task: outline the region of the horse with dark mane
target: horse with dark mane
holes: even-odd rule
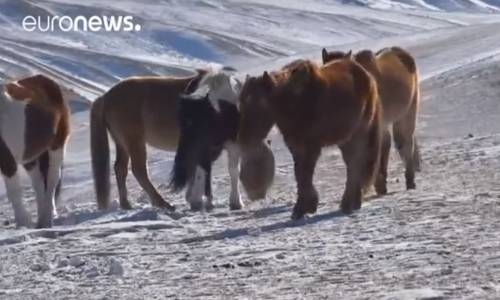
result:
[[[12,203],[17,226],[32,227],[31,217],[22,202],[22,195],[23,191],[20,181],[18,164],[22,164],[31,178],[36,198],[38,217],[36,227],[40,228],[51,227],[56,212],[56,200],[58,199],[61,186],[62,168],[66,145],[70,134],[70,111],[59,86],[55,81],[43,75],[35,75],[4,84],[0,93],[0,169],[6,185],[7,197]]]
[[[392,124],[393,138],[397,149],[405,164],[405,176],[407,189],[415,189],[415,171],[420,170],[420,155],[415,135],[416,122],[419,104],[419,77],[415,60],[410,53],[400,47],[391,47],[380,50],[376,54],[369,50],[364,50],[353,55],[351,51],[347,53],[340,51],[329,52],[323,48],[322,57],[325,64],[338,59],[353,59],[365,68],[375,78],[383,108],[384,122],[384,130],[380,172],[375,185],[378,195],[387,193],[386,183],[387,177],[387,170],[391,145],[391,134],[389,128]]]
[[[382,120],[381,109],[375,79],[356,62],[349,60],[340,60],[321,66],[306,60],[300,60],[287,65],[280,71],[270,73],[264,72],[262,76],[247,78],[240,95],[240,110],[241,116],[238,140],[243,152],[261,142],[275,123],[283,136],[285,142],[293,157],[298,198],[293,210],[292,219],[302,218],[306,213],[316,213],[319,199],[318,194],[313,182],[315,167],[323,147],[338,144],[347,167],[347,182],[340,206],[343,213],[349,213],[360,208],[364,189],[371,185],[378,170],[381,141]]]
[[[187,90],[191,91],[182,96],[179,106],[178,117],[180,131],[179,146],[177,150],[172,175],[171,186],[174,191],[180,190],[190,181],[195,183],[190,193],[199,193],[194,199],[201,199],[200,195],[206,197],[206,205],[201,201],[191,203],[192,207],[200,210],[204,205],[207,210],[213,209],[213,199],[211,187],[212,165],[224,149],[227,151],[228,169],[230,176],[231,192],[229,200],[230,210],[240,210],[243,206],[238,193],[238,175],[240,175],[240,150],[236,142],[240,117],[238,107],[238,99],[241,83],[225,69],[206,74],[203,79],[197,82],[193,82]],[[250,198],[254,200],[265,195],[264,191],[268,188],[274,175],[274,157],[268,148],[261,145],[257,154],[251,157],[243,157],[243,163],[240,178]],[[254,167],[255,165],[264,167],[256,173]]]

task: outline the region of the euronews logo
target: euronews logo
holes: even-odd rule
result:
[[[135,22],[133,16],[109,16],[103,15],[99,16],[95,15],[90,17],[84,16],[78,16],[74,17],[68,16],[35,16],[27,15],[22,22],[22,26],[25,31],[32,32],[38,31],[41,32],[52,32],[56,31],[69,32],[121,32],[138,32],[142,30],[141,25]]]

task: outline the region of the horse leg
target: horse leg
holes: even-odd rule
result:
[[[416,172],[420,172],[421,170],[421,158],[419,146],[417,142],[416,137],[414,137],[414,153],[413,157],[414,161],[414,167]]]
[[[3,174],[5,184],[6,188],[7,197],[12,204],[14,212],[15,221],[17,227],[33,227],[30,213],[26,209],[22,201],[22,195],[23,193],[19,175],[16,167],[16,169],[13,174],[8,174],[10,175]]]
[[[393,124],[393,136],[396,147],[401,157],[405,164],[405,171],[406,189],[416,189],[415,178],[415,139],[414,135],[415,127],[415,116],[408,115],[403,119]]]
[[[36,201],[37,207],[38,220],[37,225],[38,228],[42,227],[42,220],[50,218],[50,216],[47,216],[47,204],[45,200],[46,181],[46,177],[48,173],[48,152],[44,152],[38,159],[30,163],[25,164],[25,168],[31,180],[32,186],[35,192]]]
[[[188,182],[188,186],[186,192],[186,199],[189,204],[192,211],[201,211],[203,208],[203,201],[202,197],[207,191],[207,179],[209,183],[211,181],[206,177],[210,177],[210,173],[205,172],[202,167],[198,166],[197,165],[194,175],[190,178]]]
[[[23,205],[22,200],[22,187],[20,181],[17,162],[2,136],[0,136],[0,170],[5,184],[7,197],[12,204],[13,207],[15,220],[18,227],[32,227],[32,222],[30,214]]]
[[[241,200],[239,189],[239,173],[240,153],[239,148],[236,144],[232,143],[228,143],[226,146],[228,163],[228,170],[230,177],[231,188],[230,195],[229,204],[231,210],[240,210],[245,206]]]
[[[363,150],[361,146],[365,142],[358,138],[345,144],[340,147],[343,159],[346,165],[347,178],[345,187],[340,206],[342,212],[348,214],[360,208],[361,206],[362,195],[364,163],[365,158],[363,154]]]
[[[378,195],[383,195],[387,194],[387,187],[388,165],[390,155],[391,141],[391,136],[387,127],[383,133],[381,153],[379,170],[377,178],[375,184],[375,190]]]
[[[316,164],[321,152],[321,146],[297,146],[295,145],[289,148],[292,153],[294,164],[295,175],[297,184],[297,201],[293,209],[292,219],[300,219],[307,213],[315,213],[317,209],[319,198],[318,193],[313,184],[313,178]]]
[[[116,160],[114,166],[115,174],[117,182],[119,197],[120,208],[127,210],[132,209],[132,206],[128,200],[128,194],[126,185],[126,181],[128,173],[128,168],[130,157],[128,153],[123,146],[116,143]]]
[[[153,206],[164,208],[171,210],[175,210],[175,207],[163,199],[151,182],[149,176],[147,168],[147,162],[145,142],[136,140],[128,147],[132,168],[132,173],[149,197]]]
[[[212,184],[211,178],[212,174],[211,170],[211,166],[210,165],[205,178],[205,188],[206,206],[206,210],[209,211],[213,210],[214,206],[213,203]]]
[[[55,195],[56,189],[61,177],[61,167],[63,163],[65,151],[64,147],[61,148],[50,150],[41,155],[39,159],[39,168],[43,186],[43,197],[39,200],[37,228],[47,228],[52,226],[53,219],[57,214],[57,209],[55,201]],[[40,178],[36,178],[36,189],[38,189],[40,185]]]

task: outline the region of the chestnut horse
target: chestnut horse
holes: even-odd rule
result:
[[[350,52],[346,53],[339,51],[328,52],[325,48],[322,52],[323,62],[327,63],[336,59],[352,58],[372,74],[376,81],[383,109],[384,121],[384,128],[380,172],[375,184],[375,188],[378,194],[387,194],[387,172],[391,142],[391,137],[389,128],[392,124],[393,138],[397,149],[405,164],[405,176],[407,189],[415,189],[415,171],[420,171],[420,156],[415,134],[416,123],[419,104],[419,78],[415,59],[406,51],[398,47],[391,47],[380,50],[376,54],[369,50],[363,50],[354,55]]]
[[[340,206],[343,213],[349,213],[360,208],[364,189],[372,184],[378,169],[381,141],[382,119],[376,84],[371,75],[355,62],[350,60],[340,60],[321,66],[310,61],[300,60],[285,66],[281,71],[270,73],[264,72],[262,76],[247,78],[240,95],[240,110],[241,116],[238,140],[243,151],[263,140],[275,123],[278,127],[293,158],[298,192],[298,198],[293,210],[292,219],[302,218],[306,213],[316,213],[319,199],[317,191],[313,184],[313,177],[316,164],[323,147],[338,144],[347,167],[347,182]]]
[[[0,95],[0,168],[5,182],[7,195],[13,206],[15,218],[17,226],[32,227],[31,216],[22,203],[22,187],[20,181],[18,164],[23,164],[32,181],[32,185],[35,191],[38,215],[37,228],[51,227],[56,211],[56,201],[59,195],[61,181],[63,160],[70,131],[70,110],[63,98],[60,87],[51,79],[43,75],[36,75],[5,84],[2,88]]]

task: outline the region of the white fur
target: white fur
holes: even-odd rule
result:
[[[229,201],[231,209],[240,209],[244,206],[240,196],[239,187],[239,176],[240,168],[239,170],[240,156],[240,150],[237,144],[232,142],[228,142],[225,146],[227,152],[228,164],[228,170],[230,177],[231,188]]]
[[[11,203],[13,207],[15,220],[18,227],[32,227],[32,222],[31,217],[29,213],[24,206],[22,201],[22,197],[23,193],[18,172],[11,177],[4,176],[4,180],[6,188],[7,196]]]
[[[45,196],[46,200],[49,204],[49,207],[52,212],[53,217],[57,216],[57,210],[55,198],[55,191],[58,183],[61,177],[61,169],[64,159],[65,151],[65,147],[62,147],[53,151],[49,151],[49,166],[47,182],[47,188]]]
[[[47,174],[47,186],[45,186],[45,179],[42,174],[38,163],[28,172],[32,181],[32,185],[35,191],[38,215],[37,227],[48,227],[52,226],[53,219],[57,214],[55,199],[55,190],[61,174],[61,168],[65,151],[64,147],[53,151],[49,151],[49,166]]]
[[[0,96],[0,134],[13,156],[16,163],[22,162],[25,149],[25,102],[15,100],[2,90]],[[32,223],[31,216],[24,206],[22,200],[23,193],[18,171],[11,177],[3,176],[6,188],[7,196],[13,207],[15,220],[18,227],[31,227]]]
[[[0,97],[0,133],[5,142],[16,161],[22,163],[25,150],[25,125],[26,121],[25,114],[25,109],[26,105],[24,101],[13,100],[8,94],[4,93],[4,97]]]
[[[195,98],[205,97],[208,94],[209,101],[216,111],[220,111],[219,101],[226,101],[237,106],[238,104],[238,99],[241,88],[241,84],[234,76],[230,75],[225,72],[221,71],[212,72],[205,75],[200,82],[197,89],[193,93],[189,94]]]

